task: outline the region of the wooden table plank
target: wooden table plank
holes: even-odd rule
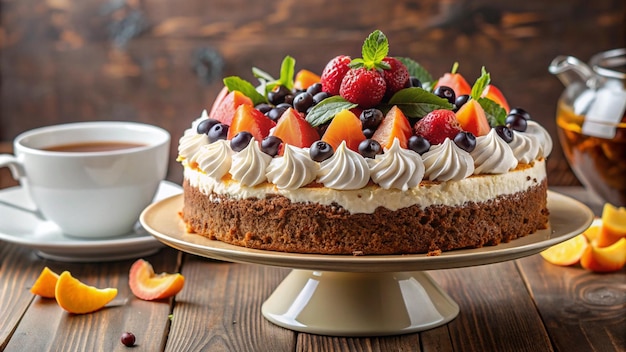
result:
[[[251,351],[261,348],[267,351],[293,351],[295,344],[295,332],[276,326],[264,319],[261,313],[261,304],[290,270],[256,265],[229,263],[211,260],[191,255],[185,255],[182,273],[186,278],[186,288],[177,295],[173,313],[172,327],[165,351]]]
[[[585,270],[578,265],[567,267],[554,266],[544,260],[538,255],[517,260],[517,265],[527,283],[538,310],[547,329],[556,351],[626,351],[626,267],[617,272],[604,274],[594,273]]]
[[[430,274],[460,307],[460,315],[448,324],[454,351],[551,351],[551,344],[534,304],[514,263],[510,261],[495,264],[466,268],[432,271]]]
[[[25,346],[34,351],[54,350],[65,351],[122,351],[126,347],[119,341],[122,333],[128,331],[133,332],[137,338],[137,345],[147,351],[159,351],[164,346],[170,323],[168,317],[170,313],[172,300],[167,300],[160,302],[147,302],[135,298],[128,285],[128,273],[133,260],[118,261],[109,263],[63,263],[34,258],[30,264],[33,274],[26,275],[27,266],[23,264],[14,272],[20,276],[20,280],[14,280],[21,285],[21,296],[32,301],[4,351],[24,351]],[[59,307],[54,300],[33,296],[28,290],[44,266],[48,266],[58,274],[67,269],[75,277],[87,284],[98,287],[117,287],[118,296],[105,308],[93,313],[81,315],[69,314]],[[147,258],[153,265],[156,271],[174,272],[179,270],[178,261],[179,252],[166,248],[158,253]],[[21,253],[26,259],[33,256]]]

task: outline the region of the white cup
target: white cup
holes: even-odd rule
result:
[[[162,128],[141,123],[102,121],[63,124],[39,128],[22,133],[14,139],[14,155],[0,154],[0,167],[8,167],[14,176],[28,192],[43,217],[57,224],[65,235],[83,238],[105,238],[123,235],[131,232],[142,210],[151,203],[160,183],[166,176],[169,154],[170,134]],[[102,142],[133,143],[141,146],[116,150],[80,152],[70,151],[50,151],[45,149],[53,146]]]

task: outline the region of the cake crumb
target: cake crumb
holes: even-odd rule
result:
[[[352,252],[353,256],[360,256],[364,255],[363,251],[357,250],[358,251],[354,251]]]
[[[428,256],[438,256],[442,254],[442,250],[440,249],[436,249],[438,250],[433,250],[428,252],[427,255]]]

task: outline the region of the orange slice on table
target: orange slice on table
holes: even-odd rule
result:
[[[588,270],[596,272],[609,272],[618,271],[626,265],[626,238],[621,238],[620,240],[606,247],[597,247],[592,243],[585,251],[580,260],[580,263],[582,267]]]
[[[87,285],[72,276],[68,271],[64,271],[59,277],[55,287],[55,295],[57,302],[62,308],[71,313],[77,314],[81,314],[93,312],[99,310],[116,297],[117,293],[117,288],[109,288],[99,289],[95,287]]]
[[[167,298],[175,295],[182,290],[185,281],[184,276],[179,273],[167,273],[155,274],[154,270],[151,264],[143,259],[138,259],[131,267],[129,277],[129,285],[134,295],[139,298],[145,300],[155,300]]]
[[[47,267],[44,267],[42,271],[30,290],[33,294],[48,298],[55,298],[55,289],[56,285],[59,275],[54,272]]]
[[[608,203],[606,203],[603,208],[602,217],[602,228],[596,242],[598,247],[607,247],[617,242],[622,238],[626,237],[626,207],[616,207]]]
[[[585,252],[589,245],[587,239],[582,233],[577,236],[553,246],[541,252],[540,255],[547,261],[553,264],[563,266],[567,266],[575,264],[579,261]]]

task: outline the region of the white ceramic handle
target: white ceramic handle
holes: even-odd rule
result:
[[[11,171],[12,175],[15,180],[18,180],[25,175],[23,166],[20,162],[14,155],[8,154],[0,154],[0,168],[4,167],[8,167]]]

